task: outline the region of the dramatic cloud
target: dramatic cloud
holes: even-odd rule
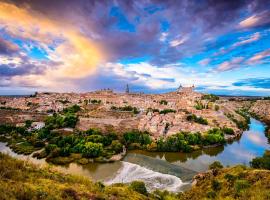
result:
[[[253,15],[240,22],[239,25],[242,28],[253,28],[258,26],[269,25],[270,25],[270,11],[266,10],[268,11],[264,11],[260,13]]]
[[[19,49],[18,46],[8,41],[7,41],[0,37],[0,55],[2,54],[6,55],[10,55],[18,52]]]
[[[270,9],[268,0],[238,0],[234,1],[222,0],[204,0],[199,2],[195,0],[185,0],[181,1],[171,0],[164,1],[158,0],[146,0],[136,1],[116,0],[112,1],[100,0],[59,0],[55,1],[39,0],[2,0],[0,6],[0,85],[12,88],[33,88],[45,90],[70,91],[85,91],[105,87],[113,87],[119,90],[127,83],[131,83],[136,90],[148,91],[155,90],[166,91],[176,88],[180,83],[189,85],[194,83],[202,88],[228,92],[220,86],[226,86],[228,90],[235,89],[231,84],[239,80],[250,78],[256,71],[246,70],[250,66],[255,69],[269,63],[270,21]],[[232,73],[231,77],[226,73]],[[235,74],[232,70],[239,72]]]

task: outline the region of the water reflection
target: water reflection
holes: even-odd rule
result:
[[[254,119],[251,119],[250,128],[249,130],[244,132],[241,138],[236,141],[234,141],[223,146],[219,146],[214,148],[210,148],[204,149],[190,153],[164,153],[160,152],[158,153],[153,152],[135,151],[129,153],[142,154],[152,157],[165,160],[168,162],[172,163],[197,171],[203,171],[207,170],[210,163],[217,160],[221,162],[224,166],[231,165],[240,164],[249,165],[249,163],[254,157],[262,155],[266,149],[269,149],[270,147],[269,143],[264,133],[265,129],[264,125],[260,122]]]

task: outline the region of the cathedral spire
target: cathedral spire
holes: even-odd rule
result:
[[[126,93],[129,94],[129,85],[127,83],[126,88]]]

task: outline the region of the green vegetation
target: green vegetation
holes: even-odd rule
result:
[[[159,103],[162,105],[167,105],[169,103],[165,100],[161,100]]]
[[[194,107],[195,109],[200,110],[204,109],[208,109],[208,104],[204,105],[206,104],[204,104],[200,101],[196,101],[195,103],[196,103]]]
[[[140,193],[146,193],[142,184],[132,183],[130,185],[118,184],[110,186],[104,186],[101,182],[94,183],[88,178],[77,176],[63,174],[49,168],[41,168],[24,161],[16,160],[4,154],[0,153],[0,192],[1,196],[0,199],[33,199],[46,200],[53,199],[57,200],[62,199],[75,199],[116,199],[120,200],[133,199],[154,199],[154,195],[148,197]]]
[[[50,129],[62,128],[67,127],[73,128],[75,127],[78,120],[78,118],[76,114],[79,110],[80,112],[80,108],[78,105],[74,105],[70,107],[64,109],[62,113],[58,114],[55,113],[51,116],[47,117],[45,121],[46,127],[48,127]]]
[[[130,131],[125,133],[123,136],[123,141],[125,145],[129,147],[129,149],[140,148],[146,148],[146,145],[151,144],[152,140],[148,132],[142,132],[134,130],[135,131]]]
[[[213,170],[216,169],[222,169],[223,167],[223,165],[218,161],[217,161],[213,162],[213,163],[209,165],[209,169]]]
[[[207,119],[201,118],[203,117],[198,117],[194,114],[190,114],[192,115],[188,115],[186,119],[189,121],[192,121],[200,124],[207,125],[208,125],[208,123]]]
[[[209,171],[196,178],[197,182],[191,189],[181,193],[171,193],[167,191],[154,191],[152,194],[147,191],[144,183],[140,181],[135,181],[129,184],[124,184],[120,183],[107,186],[100,182],[94,183],[88,178],[78,176],[63,174],[51,168],[41,168],[32,164],[12,158],[10,156],[0,153],[0,189],[1,199],[40,199],[42,200],[53,199],[57,200],[62,199],[104,199],[131,200],[182,200],[221,199],[231,200],[238,199],[249,199],[264,200],[269,199],[270,171],[266,170],[255,170],[241,165],[230,168],[226,168]]]
[[[159,112],[159,109],[148,108],[146,113],[151,112]]]
[[[223,126],[222,130],[224,134],[233,135],[235,134],[233,129],[232,128],[224,127]]]
[[[101,104],[101,100],[91,99],[93,100],[89,100],[89,103],[94,104]]]
[[[159,114],[163,114],[172,113],[176,113],[176,111],[172,109],[166,109],[159,111]]]
[[[148,194],[146,187],[144,183],[145,182],[139,181],[134,181],[130,184],[130,188],[135,191],[141,194],[146,195]]]
[[[270,150],[266,150],[263,156],[261,157],[257,157],[253,159],[250,163],[250,164],[253,168],[262,169],[266,169],[270,170]]]
[[[203,95],[201,99],[203,100],[207,100],[211,102],[215,102],[215,101],[219,100],[219,97],[213,94],[205,94],[207,95]]]
[[[159,138],[156,142],[156,147],[157,151],[174,152],[191,152],[193,149],[197,149],[199,145],[200,147],[208,145],[219,144],[225,144],[224,133],[221,129],[213,128],[215,129],[211,129],[208,131],[203,135],[200,133],[195,133],[181,132],[166,138]],[[154,146],[153,144],[150,145]]]
[[[181,195],[179,199],[189,199],[193,200],[210,199],[217,199],[219,200],[224,199],[228,200],[241,199],[243,200],[250,199],[262,200],[269,199],[270,171],[262,170],[255,170],[248,168],[244,166],[239,165],[231,168],[225,168],[211,171],[204,174],[203,178],[198,178],[196,186],[192,187],[192,189],[185,192]]]
[[[246,118],[245,121],[240,121],[236,119],[234,115],[229,113],[225,113],[226,116],[232,121],[236,124],[239,129],[246,130],[249,128],[249,121],[246,121]]]
[[[112,105],[111,110],[120,111],[124,111],[133,112],[134,114],[138,114],[139,112],[139,110],[135,107],[129,106],[131,105],[127,105],[123,107],[119,107],[113,106]]]

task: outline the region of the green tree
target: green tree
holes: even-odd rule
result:
[[[82,148],[82,153],[84,157],[93,158],[91,157],[96,157],[100,156],[103,150],[103,145],[99,143],[87,142],[84,145],[83,150]]]

